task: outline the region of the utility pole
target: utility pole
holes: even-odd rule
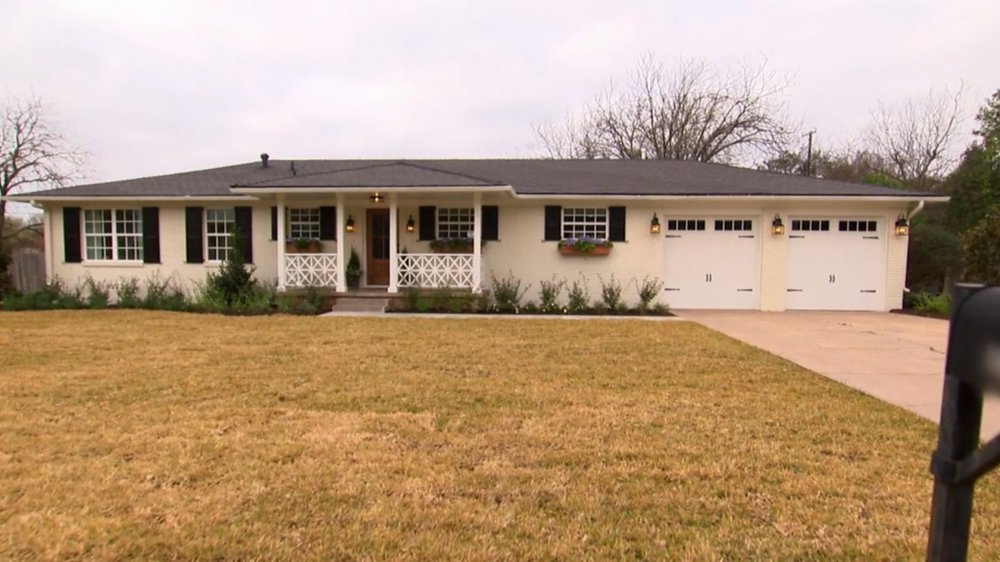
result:
[[[813,136],[816,131],[815,129],[810,131],[804,135],[808,137],[807,151],[807,155],[805,164],[804,175],[809,176],[813,176],[812,157],[812,152]]]

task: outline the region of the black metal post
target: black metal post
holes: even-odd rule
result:
[[[982,390],[961,379],[955,371],[953,356],[956,317],[960,311],[963,300],[982,286],[956,284],[952,291],[952,307],[948,357],[946,361],[938,444],[930,469],[935,476],[930,523],[927,556],[928,562],[964,562],[967,558],[970,524],[973,504],[974,482],[956,483],[952,481],[957,463],[967,457],[977,449],[979,440],[983,402]]]

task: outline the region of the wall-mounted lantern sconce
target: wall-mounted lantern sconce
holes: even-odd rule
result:
[[[904,236],[908,235],[909,231],[909,225],[908,221],[905,217],[901,215],[895,223],[895,234],[898,236]]]
[[[355,223],[353,217],[349,215],[345,224],[345,228],[346,232],[351,233],[355,232]]]
[[[650,225],[650,233],[655,235],[661,233],[661,224],[658,216],[654,212]]]
[[[415,229],[415,223],[413,218],[411,214],[406,222],[405,229],[407,233],[414,233]]]
[[[376,192],[370,196],[370,201],[373,203],[382,203],[384,200],[384,195],[383,195],[378,192]]]
[[[781,215],[776,215],[772,222],[771,229],[772,234],[778,236],[783,235],[785,231],[785,227],[780,216]]]

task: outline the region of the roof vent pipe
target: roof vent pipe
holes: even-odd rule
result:
[[[268,168],[268,164],[269,156],[267,153],[261,153],[260,155],[261,163],[262,163],[261,167],[264,168]]]

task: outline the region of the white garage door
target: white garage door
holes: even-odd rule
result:
[[[760,263],[760,243],[757,219],[744,217],[696,218],[666,217],[664,247],[664,300],[673,308],[681,309],[702,308],[733,309],[759,309]]]
[[[791,217],[788,245],[786,308],[804,310],[883,310],[885,305],[885,224],[877,219],[855,217],[839,218]]]

